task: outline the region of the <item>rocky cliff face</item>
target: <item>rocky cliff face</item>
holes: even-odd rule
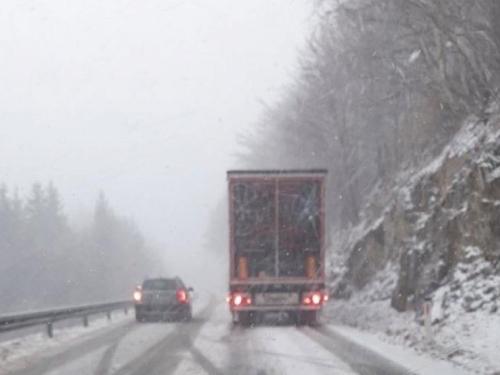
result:
[[[495,311],[500,294],[500,163],[500,116],[496,115],[486,121],[470,121],[434,161],[418,172],[407,171],[408,180],[395,190],[393,197],[381,218],[352,231],[360,234],[354,236],[344,245],[343,254],[347,254],[342,275],[335,283],[336,293],[338,297],[347,297],[371,284],[380,282],[387,269],[393,269],[396,273],[395,281],[386,285],[385,298],[391,298],[391,304],[398,312],[415,309],[426,295],[433,295],[435,305],[441,307],[439,317],[446,318],[446,309],[455,301],[466,311],[481,309]]]

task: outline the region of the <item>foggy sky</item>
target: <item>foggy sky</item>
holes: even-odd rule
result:
[[[164,244],[169,264],[182,267],[203,251],[201,247],[210,213],[225,191],[225,170],[238,166],[233,155],[237,151],[236,134],[250,128],[257,119],[262,108],[259,101],[273,100],[295,71],[300,46],[308,30],[309,4],[307,0],[212,0],[208,1],[150,0],[93,0],[81,1],[59,0],[3,0],[0,16],[0,181],[11,187],[18,186],[27,195],[30,183],[53,181],[62,194],[68,212],[73,216],[81,210],[92,210],[99,189],[105,191],[112,206],[119,212],[133,217],[147,235]]]

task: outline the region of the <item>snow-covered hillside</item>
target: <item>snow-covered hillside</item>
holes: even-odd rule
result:
[[[337,298],[330,308],[331,318],[344,324],[353,325],[382,334],[385,339],[428,351],[437,356],[449,359],[455,363],[474,372],[492,374],[500,372],[500,315],[498,308],[500,292],[500,119],[497,110],[487,120],[469,120],[438,157],[419,171],[405,171],[399,178],[400,182],[381,217],[363,223],[342,236],[341,248],[333,249],[335,254],[332,287]],[[425,343],[423,332],[422,303],[426,297],[431,297],[434,344],[430,346]]]

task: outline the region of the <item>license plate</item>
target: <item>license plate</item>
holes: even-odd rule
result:
[[[256,306],[257,305],[297,305],[299,300],[298,293],[263,293],[261,294],[256,294],[255,299]]]
[[[161,306],[169,304],[172,304],[175,300],[175,296],[173,296],[166,294],[152,294],[146,297],[148,297],[149,298],[145,298],[145,303],[147,303],[156,306]]]

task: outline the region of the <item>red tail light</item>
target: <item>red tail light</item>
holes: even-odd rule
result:
[[[316,294],[313,294],[311,300],[312,298],[312,303],[315,305],[319,305],[322,301],[322,295],[318,293],[314,293]]]
[[[240,295],[235,295],[233,300],[234,304],[234,305],[238,306],[242,304],[243,300],[243,297]]]
[[[137,286],[133,294],[133,298],[136,304],[137,302],[138,304],[142,302],[142,288],[139,286]]]
[[[328,300],[328,296],[320,292],[310,292],[304,294],[302,299],[302,303],[305,305],[315,305],[317,306]]]
[[[232,305],[236,307],[243,306],[247,306],[252,304],[252,299],[249,295],[242,293],[236,293],[228,297],[228,302]]]
[[[177,301],[180,303],[188,303],[189,301],[187,293],[184,289],[178,289],[177,292]]]

